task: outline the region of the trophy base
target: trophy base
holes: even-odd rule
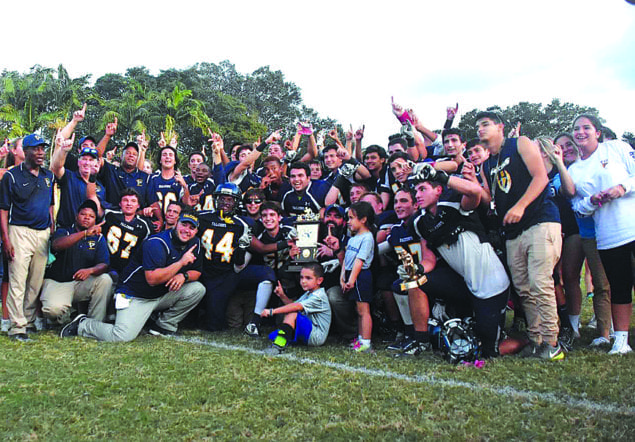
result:
[[[414,280],[405,281],[400,284],[400,288],[402,291],[406,291],[410,289],[417,288],[426,283],[427,279],[426,275],[423,275],[418,278]]]

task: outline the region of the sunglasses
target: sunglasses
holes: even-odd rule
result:
[[[261,199],[247,199],[247,204],[259,204],[263,202],[263,200]]]

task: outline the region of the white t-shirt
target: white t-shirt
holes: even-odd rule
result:
[[[601,250],[610,249],[635,241],[635,175],[635,152],[627,143],[617,140],[611,140],[599,144],[595,152],[585,160],[581,159],[570,165],[568,170],[576,186],[576,194],[572,201],[573,208],[580,216],[593,216],[596,230],[597,247]],[[627,190],[623,197],[604,204],[601,207],[591,204],[590,197],[599,192],[620,184]]]

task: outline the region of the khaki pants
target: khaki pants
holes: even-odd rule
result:
[[[201,283],[194,281],[183,285],[180,290],[168,293],[159,298],[154,299],[132,298],[127,308],[117,310],[116,321],[114,325],[91,319],[87,319],[80,323],[78,333],[81,336],[92,338],[102,341],[113,342],[131,341],[137,337],[151,315],[155,311],[160,311],[156,324],[165,329],[176,332],[179,324],[200,301],[205,294],[205,288]]]
[[[92,276],[83,281],[59,282],[49,279],[45,279],[43,284],[41,297],[42,307],[42,311],[46,317],[58,322],[59,323],[66,323],[70,318],[70,310],[73,302],[89,301],[88,310],[88,317],[101,321],[105,320],[108,304],[111,298],[112,278],[107,274],[102,274],[96,277]]]
[[[531,340],[538,344],[543,342],[556,343],[559,330],[553,275],[554,268],[560,257],[562,246],[561,225],[557,223],[541,223],[531,227],[515,238],[506,242],[507,258],[513,284],[520,297],[528,323],[528,333]]]
[[[611,311],[611,303],[610,286],[597,249],[597,244],[595,238],[582,238],[582,247],[589,266],[593,285],[593,306],[597,321],[597,326],[601,335],[610,330],[612,322]]]
[[[14,258],[8,263],[9,275],[9,288],[7,300],[7,308],[11,322],[10,335],[25,333],[27,325],[34,324],[37,299],[41,288],[48,257],[48,242],[50,234],[50,229],[37,230],[22,226],[9,225],[9,237],[15,253]]]

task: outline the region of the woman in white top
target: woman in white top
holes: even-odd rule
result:
[[[616,337],[610,354],[623,354],[633,351],[628,343],[628,331],[632,310],[633,270],[632,259],[635,255],[635,165],[635,153],[628,144],[618,140],[602,142],[602,126],[597,117],[590,115],[580,115],[573,122],[573,137],[580,150],[581,158],[569,167],[569,172],[575,184],[576,194],[573,200],[573,209],[583,216],[593,216],[595,224],[598,250],[611,287],[611,306]]]

